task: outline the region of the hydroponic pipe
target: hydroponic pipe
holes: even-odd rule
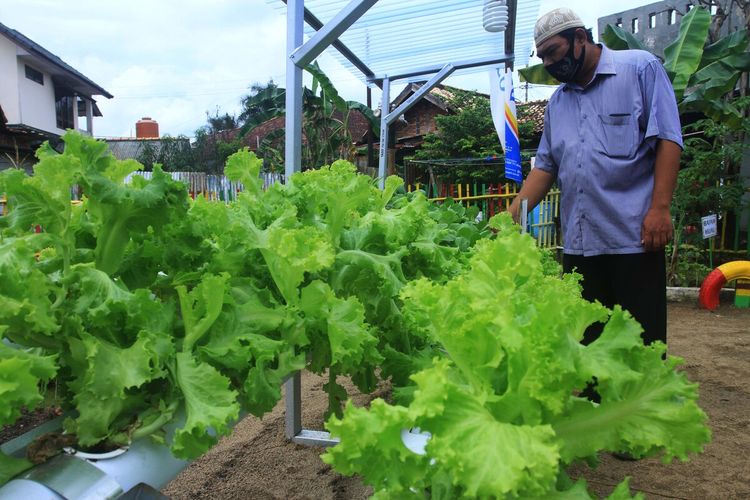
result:
[[[156,443],[149,438],[142,438],[133,442],[128,449],[100,455],[99,458],[84,458],[96,456],[84,454],[58,456],[46,463],[35,467],[0,487],[0,500],[15,500],[20,498],[35,499],[95,499],[114,498],[131,489],[140,483],[145,483],[157,490],[161,489],[183,469],[189,462],[175,458],[166,445]],[[170,436],[181,423],[175,423],[167,427]]]

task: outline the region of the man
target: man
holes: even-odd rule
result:
[[[670,206],[679,168],[682,140],[678,113],[672,86],[660,61],[650,53],[638,50],[612,51],[605,46],[595,44],[580,18],[569,8],[558,8],[544,15],[536,22],[535,39],[537,54],[550,74],[562,83],[550,99],[545,112],[544,131],[533,168],[510,208],[512,215],[518,221],[520,199],[528,199],[529,210],[538,204],[557,179],[561,192],[561,216],[564,248],[563,267],[565,272],[576,271],[582,275],[583,297],[591,301],[598,300],[608,308],[620,303],[645,328],[642,337],[646,344],[658,340],[666,343],[666,281],[664,248],[673,236]],[[601,333],[601,325],[594,325],[585,332],[584,344],[590,343]]]

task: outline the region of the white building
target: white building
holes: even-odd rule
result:
[[[93,135],[93,116],[102,116],[93,96],[113,97],[110,93],[63,61],[57,56],[17,31],[0,23],[0,169],[15,164],[27,164],[33,160],[33,151],[45,140],[55,141],[69,128]]]

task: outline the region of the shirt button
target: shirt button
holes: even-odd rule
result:
[[[578,191],[578,193],[583,193],[583,189],[581,188],[579,188]]]
[[[581,216],[581,219],[585,219],[586,217],[585,213],[584,215],[583,213]]]
[[[579,163],[578,168],[581,168],[583,166],[580,164]]]
[[[585,115],[584,113],[582,116],[583,119],[586,119],[587,117],[586,113]]]
[[[585,142],[584,141],[583,137],[582,139],[581,137],[581,143]]]

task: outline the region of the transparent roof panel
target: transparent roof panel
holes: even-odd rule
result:
[[[483,10],[484,0],[380,0],[338,38],[378,77],[402,74],[415,69],[469,60],[491,58],[501,59],[505,53],[504,33],[490,33],[483,28]],[[522,67],[527,64],[533,48],[533,28],[538,15],[540,0],[518,0],[514,46],[514,67]],[[350,0],[305,0],[305,8],[324,24],[329,21],[348,4]],[[347,59],[335,49],[329,48],[326,52],[334,57],[362,81],[366,81],[366,77]],[[305,28],[306,40],[316,31],[306,23]],[[278,5],[285,10],[282,0],[266,0]],[[470,68],[456,74],[471,72]]]

